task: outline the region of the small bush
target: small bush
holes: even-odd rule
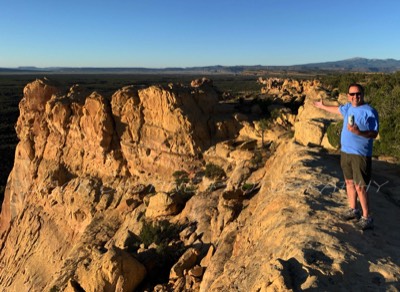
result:
[[[179,237],[179,226],[172,224],[168,221],[165,220],[163,221],[152,222],[144,221],[142,229],[139,236],[145,246],[149,246],[150,244],[154,243],[158,245],[166,245],[170,241]]]
[[[343,121],[342,121],[335,123],[331,123],[327,129],[327,134],[328,140],[331,145],[337,149],[340,147],[340,138],[343,125]]]
[[[255,188],[256,184],[250,183],[245,183],[241,186],[241,190],[244,191],[244,192],[253,190]]]
[[[174,179],[177,186],[180,186],[189,182],[190,181],[189,176],[189,175],[186,171],[182,171],[183,170],[179,171],[175,171],[173,174]]]
[[[147,247],[153,243],[157,246],[148,250],[144,253],[138,253],[138,260],[148,261],[149,257],[155,259],[154,265],[148,271],[146,285],[155,285],[161,283],[167,283],[169,278],[169,274],[172,267],[183,253],[185,249],[181,242],[179,240],[179,236],[180,226],[173,224],[166,220],[162,221],[153,222],[145,221],[139,236],[146,247]]]
[[[178,196],[179,196],[179,198],[186,202],[188,200],[194,195],[197,188],[192,184],[189,175],[186,171],[174,171],[173,175],[175,179],[175,189],[170,192],[173,193]]]
[[[226,175],[223,169],[219,166],[212,163],[210,163],[206,165],[205,171],[205,175],[207,178],[214,179],[219,179],[225,176],[227,176]]]

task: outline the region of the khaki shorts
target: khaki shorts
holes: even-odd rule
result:
[[[372,158],[370,157],[363,156],[341,152],[341,166],[344,176],[346,180],[353,180],[354,184],[358,185],[365,186],[369,184],[371,178]]]

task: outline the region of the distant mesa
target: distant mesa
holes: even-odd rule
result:
[[[201,74],[247,74],[252,72],[269,71],[269,72],[286,70],[291,71],[313,72],[318,71],[331,71],[335,72],[339,71],[360,72],[370,73],[375,72],[392,73],[400,70],[400,60],[396,60],[391,58],[387,59],[370,59],[358,57],[346,59],[345,60],[325,62],[283,66],[254,65],[252,66],[223,66],[219,65],[200,67],[186,67],[182,68],[178,67],[162,68],[121,67],[47,67],[41,68],[33,66],[23,66],[16,68],[0,68],[0,73],[23,73],[36,72],[59,73],[72,74],[87,73],[105,73],[148,74]]]

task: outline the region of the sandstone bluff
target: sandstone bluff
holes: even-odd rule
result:
[[[382,160],[374,159],[375,173],[370,191],[376,227],[373,231],[361,233],[352,223],[339,221],[338,215],[347,205],[338,158],[326,138],[326,125],[337,118],[313,108],[312,101],[321,98],[329,101],[329,92],[323,89],[318,81],[304,81],[269,79],[258,81],[264,85],[263,92],[275,98],[268,110],[276,112],[266,129],[262,128],[259,104],[250,104],[246,110],[240,110],[234,103],[222,102],[210,79],[194,80],[190,86],[175,84],[142,88],[131,86],[121,88],[109,99],[96,92],[87,92],[78,85],[66,91],[46,79],[34,81],[25,87],[16,129],[19,140],[15,153],[14,167],[9,176],[0,218],[0,286],[3,291],[331,291],[392,291],[400,290],[399,186],[397,166]],[[144,231],[158,224],[170,232],[168,241],[146,242]],[[209,177],[204,174],[207,164],[223,169],[223,175]],[[177,173],[188,175],[178,184]],[[300,107],[295,112],[289,109],[293,103]]]

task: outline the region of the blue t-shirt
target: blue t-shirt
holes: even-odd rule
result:
[[[340,112],[344,118],[343,127],[341,135],[341,151],[350,154],[355,154],[363,156],[372,156],[373,138],[366,138],[355,134],[351,132],[347,129],[347,125],[350,115],[354,115],[354,122],[358,127],[362,131],[379,131],[379,120],[377,111],[369,105],[365,104],[355,107],[352,106],[350,102],[346,104],[339,107]]]

